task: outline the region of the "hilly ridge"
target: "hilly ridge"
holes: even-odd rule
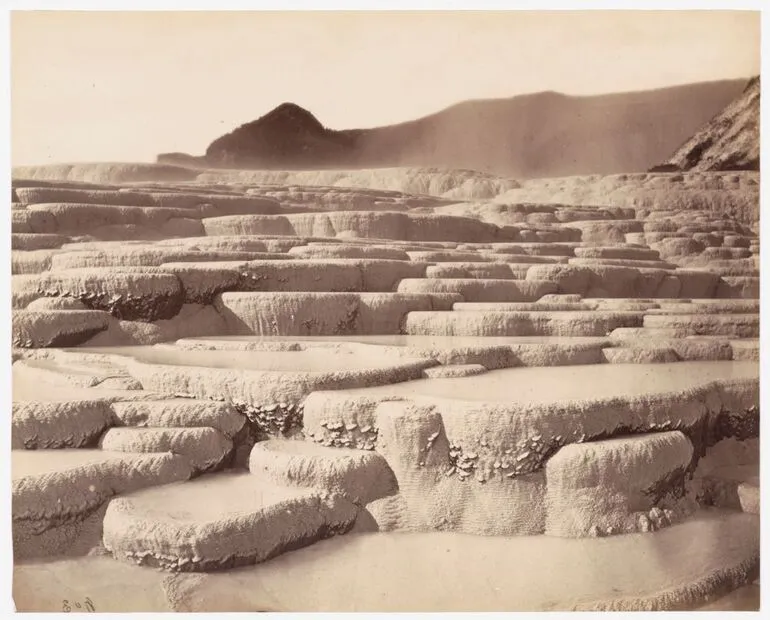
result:
[[[423,118],[393,125],[368,129],[333,130],[325,127],[312,113],[293,103],[284,103],[265,115],[214,140],[201,158],[177,154],[160,155],[159,162],[208,167],[254,169],[311,169],[421,166],[476,170],[509,177],[528,178],[644,171],[666,159],[743,91],[747,80],[724,80],[638,92],[593,96],[570,96],[550,91],[502,99],[465,101]]]

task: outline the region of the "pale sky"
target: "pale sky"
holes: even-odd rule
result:
[[[11,21],[12,103],[12,165],[83,161],[153,161],[158,153],[180,151],[198,155],[218,136],[262,115],[286,100],[309,109],[324,125],[337,129],[370,127],[415,119],[467,99],[499,98],[547,90],[579,95],[642,90],[692,82],[749,77],[760,72],[760,13],[715,11],[641,11],[400,13],[132,12],[13,12]]]

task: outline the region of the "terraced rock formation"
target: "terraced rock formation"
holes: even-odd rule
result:
[[[469,173],[416,170],[343,172],[196,171],[191,178],[116,179],[76,182],[92,169],[40,169],[13,180],[12,210],[14,595],[19,609],[60,611],[61,599],[45,583],[66,583],[101,611],[417,611],[572,609],[691,609],[756,582],[759,564],[759,303],[758,174],[750,173],[650,174],[520,183]],[[131,596],[119,610],[113,600],[116,582]],[[477,554],[492,558],[493,569],[460,560]],[[553,566],[585,567],[553,580]],[[434,575],[438,561],[451,568],[445,580]],[[319,577],[304,589],[296,586],[311,572]]]

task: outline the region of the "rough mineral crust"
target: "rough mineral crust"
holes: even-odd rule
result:
[[[65,310],[88,310],[87,306],[78,299],[70,297],[40,297],[29,303],[25,309],[28,311],[42,311]]]
[[[12,457],[13,496],[12,501],[14,547],[16,557],[56,553],[56,549],[65,545],[76,524],[84,521],[113,496],[149,486],[187,480],[192,472],[191,463],[184,457],[167,453],[142,455],[80,449],[76,450],[13,450]]]
[[[469,311],[457,312],[411,311],[405,316],[404,331],[411,335],[475,336],[483,337],[494,336],[605,336],[616,328],[641,326],[644,318],[643,312],[627,312],[589,311],[583,312]]]
[[[12,449],[80,448],[95,445],[101,435],[114,422],[113,412],[108,401],[103,399],[87,400],[39,401],[17,401],[13,403],[11,438]]]
[[[14,310],[12,314],[12,340],[15,347],[29,348],[74,346],[85,342],[96,334],[107,329],[110,318],[108,313],[97,310]]]
[[[662,509],[658,504],[669,492],[684,495],[684,475],[692,460],[693,448],[686,436],[678,431],[619,438],[562,447],[546,463],[546,535],[573,537],[598,536],[656,529],[671,522],[675,514],[668,508]]]
[[[225,319],[232,333],[272,336],[311,336],[367,334],[398,334],[405,316],[416,310],[449,309],[454,301],[459,301],[462,297],[440,293],[430,294],[408,293],[333,293],[329,292],[263,293],[239,293],[223,293],[216,301],[216,306]]]
[[[153,272],[153,268],[136,267],[119,269],[109,268],[77,269],[51,272],[30,276],[15,276],[12,280],[12,290],[22,304],[24,299],[31,301],[39,297],[51,296],[71,297],[78,299],[90,309],[107,311],[119,319],[152,321],[171,318],[179,312],[184,301],[180,281],[172,273]]]
[[[487,371],[487,368],[480,364],[448,364],[432,368],[428,368],[423,371],[424,376],[428,378],[446,378],[470,376],[481,374]]]
[[[323,489],[343,495],[356,504],[364,505],[395,493],[399,489],[395,477],[382,456],[376,453],[353,449],[324,447],[309,442],[271,439],[256,444],[250,453],[249,466],[250,472],[261,480],[270,481],[279,486],[293,486]]]
[[[227,326],[224,319],[213,306],[196,304],[185,304],[173,318],[166,320],[161,319],[153,322],[139,321],[128,321],[114,319],[104,331],[96,334],[85,343],[89,346],[151,345],[159,343],[192,336],[215,336],[227,333]]]
[[[340,389],[387,384],[419,378],[424,368],[436,365],[433,360],[414,358],[373,359],[360,355],[331,355],[318,351],[277,352],[272,354],[252,355],[254,359],[248,364],[249,355],[239,358],[244,362],[243,366],[227,365],[218,368],[194,365],[196,359],[206,358],[205,352],[179,352],[179,357],[161,358],[157,364],[150,358],[147,362],[128,358],[125,366],[132,376],[139,380],[144,388],[162,393],[183,394],[203,399],[226,400],[236,404],[264,408],[269,412],[279,409],[285,412],[300,404],[307,395],[318,389]],[[184,363],[185,355],[192,363]]]
[[[112,403],[112,409],[116,417],[123,425],[141,427],[166,427],[173,428],[210,427],[219,431],[226,437],[232,439],[243,427],[246,421],[245,417],[236,411],[232,404],[221,402],[181,398],[172,400],[165,400],[118,402]]]
[[[540,397],[541,402],[527,402],[528,393],[506,402],[489,387],[472,383],[495,374],[491,372],[476,379],[430,380],[401,384],[390,389],[376,388],[346,392],[316,392],[304,401],[304,433],[323,445],[343,446],[346,441],[364,441],[384,456],[397,477],[400,495],[375,502],[369,508],[382,529],[453,530],[472,533],[509,535],[546,532],[546,471],[555,453],[566,446],[573,450],[599,451],[608,437],[619,437],[610,446],[643,446],[639,449],[629,448],[614,459],[615,467],[630,467],[637,478],[623,494],[611,489],[601,501],[592,497],[588,504],[610,502],[606,513],[611,522],[602,527],[620,528],[612,503],[625,501],[624,510],[637,510],[635,502],[640,490],[651,492],[653,500],[641,508],[653,511],[653,524],[679,517],[662,510],[689,510],[692,502],[677,506],[676,474],[682,478],[693,461],[724,437],[756,438],[757,381],[745,380],[694,383],[687,389],[669,392],[661,384],[656,394],[637,387],[637,395],[569,399],[566,394]],[[461,393],[456,385],[451,391],[449,381],[465,381],[475,400],[456,400]],[[676,463],[657,474],[647,463]],[[583,533],[570,535],[591,535],[591,522]],[[676,405],[677,419],[671,420],[670,411]],[[431,381],[436,381],[434,394],[430,389]],[[658,443],[668,437],[676,437],[670,442]],[[578,385],[569,389],[579,395]],[[623,393],[622,382],[615,391]],[[581,381],[575,376],[569,385]]]
[[[148,490],[110,501],[104,520],[104,545],[117,559],[181,572],[217,570],[261,562],[280,554],[350,530],[354,525],[360,509],[349,500],[322,490],[293,487],[279,487],[260,481],[259,477],[248,474],[220,474],[204,476],[186,484],[165,486],[153,492]]]
[[[504,279],[500,280],[488,279],[448,279],[427,278],[423,279],[402,279],[397,289],[401,293],[445,293],[461,295],[464,300],[471,302],[529,301],[535,301],[545,294],[555,293],[557,289],[556,285],[546,281],[518,280]]]
[[[113,428],[106,431],[100,440],[100,449],[109,451],[133,453],[155,453],[168,452],[185,456],[189,459],[194,472],[198,473],[216,469],[222,465],[233,448],[232,441],[214,428],[204,427],[182,428],[146,428]]]

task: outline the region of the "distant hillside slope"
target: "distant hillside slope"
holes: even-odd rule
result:
[[[760,147],[760,133],[759,129],[760,115],[760,77],[755,77],[749,83],[743,92],[722,111],[676,151],[667,164],[682,170],[707,171],[727,171],[746,170],[759,171]]]
[[[205,164],[215,167],[259,169],[306,169],[413,166],[476,170],[509,177],[526,178],[643,171],[661,162],[743,91],[745,79],[694,84],[641,92],[579,97],[547,92],[514,97],[508,99],[467,101],[417,120],[379,128],[335,131],[324,127],[311,113],[292,103],[283,104],[266,115],[214,140],[205,152]]]

